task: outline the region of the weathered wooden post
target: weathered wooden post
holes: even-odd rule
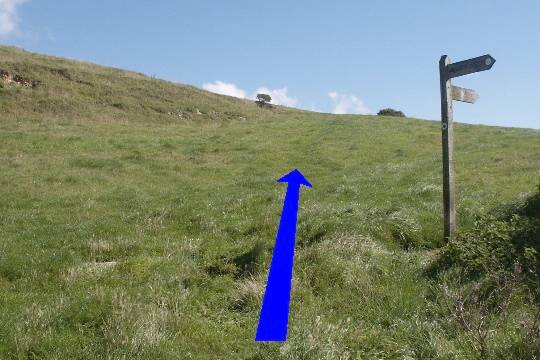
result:
[[[448,240],[454,237],[455,231],[455,201],[454,182],[453,159],[453,120],[452,97],[452,88],[451,81],[447,74],[447,67],[451,62],[448,56],[445,55],[441,57],[439,64],[440,78],[441,104],[441,116],[443,167],[443,190],[444,238]]]
[[[455,197],[454,178],[453,155],[453,146],[454,142],[453,133],[453,117],[452,100],[473,103],[479,98],[474,90],[452,86],[451,81],[452,78],[490,69],[495,62],[495,59],[489,55],[485,55],[456,63],[452,63],[447,55],[443,55],[439,62],[441,101],[441,118],[442,140],[443,166],[443,199],[444,221],[444,237],[446,241],[454,239],[456,228]]]

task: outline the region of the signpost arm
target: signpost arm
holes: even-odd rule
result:
[[[456,225],[454,181],[453,156],[453,122],[452,99],[452,87],[450,78],[448,74],[447,67],[451,62],[448,56],[445,55],[441,57],[439,64],[440,76],[441,106],[441,116],[443,164],[443,197],[444,219],[444,237],[447,242],[454,238]]]

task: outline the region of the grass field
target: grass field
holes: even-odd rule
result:
[[[426,271],[445,246],[442,240],[441,138],[439,123],[414,119],[322,114],[284,108],[260,109],[253,102],[227,97],[125,71],[27,53],[14,48],[0,47],[0,68],[40,82],[35,88],[2,84],[0,96],[0,359],[159,359],[349,359],[420,359],[517,358],[540,355],[539,337],[522,329],[539,311],[538,300],[529,300],[518,291],[512,295],[507,316],[489,313],[487,349],[478,349],[475,329],[460,326],[442,300],[451,296],[445,289],[450,280],[428,275]],[[522,201],[535,192],[540,181],[540,131],[456,124],[456,154],[457,216],[460,232],[471,230],[478,216],[497,213],[504,206]],[[294,168],[299,168],[314,186],[301,192],[288,342],[272,344],[255,344],[254,336],[285,189],[276,179]]]

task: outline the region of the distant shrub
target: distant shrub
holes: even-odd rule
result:
[[[381,109],[377,114],[377,115],[382,116],[388,116],[405,117],[405,114],[401,111],[390,108],[384,108],[386,109]]]
[[[270,101],[271,103],[271,96],[266,94],[257,94],[256,99],[257,97],[256,103],[261,107],[267,106],[269,107],[271,106]]]

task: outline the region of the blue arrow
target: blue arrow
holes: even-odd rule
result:
[[[300,186],[312,187],[310,183],[301,172],[296,169],[276,181],[288,183],[281,217],[272,258],[265,292],[262,304],[257,332],[255,341],[286,341],[290,298],[293,264]]]

